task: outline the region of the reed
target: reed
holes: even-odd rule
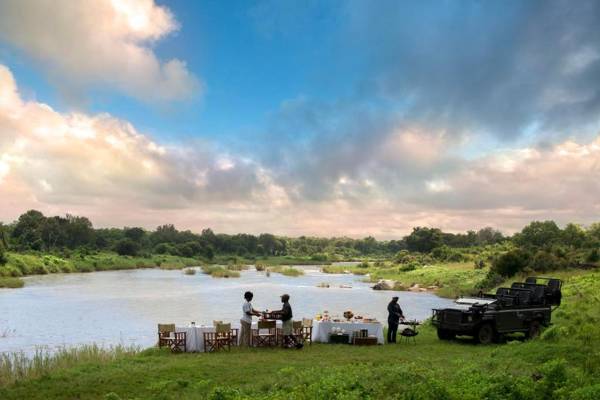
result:
[[[94,344],[77,347],[61,348],[54,352],[38,348],[32,356],[28,356],[22,352],[12,353],[0,353],[0,387],[12,384],[22,380],[39,378],[53,371],[60,369],[65,369],[86,362],[92,362],[98,364],[105,364],[132,355],[136,354],[141,350],[137,347],[114,346],[106,348]]]
[[[0,277],[0,288],[20,288],[24,286],[24,282],[22,279],[13,277]]]

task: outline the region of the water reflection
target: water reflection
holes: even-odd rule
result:
[[[103,345],[133,344],[145,347],[154,345],[156,324],[162,322],[209,324],[214,320],[239,321],[243,291],[250,290],[254,292],[254,307],[260,309],[276,309],[280,307],[279,294],[290,293],[295,318],[311,317],[324,310],[340,315],[346,310],[385,321],[387,304],[393,295],[398,295],[406,317],[420,319],[430,316],[431,308],[447,305],[451,301],[426,293],[373,291],[367,283],[361,282],[362,277],[344,274],[324,274],[316,267],[297,267],[305,270],[305,276],[289,277],[274,273],[269,277],[255,270],[243,271],[240,279],[216,279],[203,274],[185,275],[180,271],[169,271],[156,269],[102,272],[87,274],[60,274],[30,277],[23,289],[0,290],[0,351],[23,351],[30,353],[38,346],[46,346],[51,349],[57,346],[96,343]],[[329,283],[329,288],[316,287],[321,283]],[[339,285],[352,287],[341,289]]]

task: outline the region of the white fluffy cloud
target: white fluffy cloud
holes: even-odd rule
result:
[[[188,98],[199,88],[199,82],[187,68],[184,61],[173,59],[163,62],[157,58],[151,47],[154,42],[177,30],[179,26],[167,7],[155,5],[154,0],[97,0],[81,1],[59,0],[5,0],[0,3],[0,39],[23,51],[31,57],[46,64],[51,77],[58,80],[62,90],[78,91],[81,87],[109,85],[128,95],[148,101],[178,100]]]
[[[106,114],[90,115],[79,113],[61,114],[45,104],[21,100],[12,73],[0,64],[0,194],[1,219],[11,218],[29,206],[49,210],[59,209],[63,212],[78,212],[99,217],[104,222],[103,213],[113,212],[116,225],[124,217],[146,214],[151,210],[190,210],[206,212],[216,206],[220,211],[243,209],[252,210],[252,204],[280,203],[286,199],[263,171],[250,161],[221,154],[205,143],[196,143],[192,146],[164,147],[139,132],[129,123]]]
[[[458,158],[444,136],[415,128],[397,130],[366,154],[358,168],[341,167],[340,177],[329,183],[331,195],[318,200],[296,195],[299,177],[290,174],[287,183],[277,179],[276,165],[266,166],[241,156],[219,152],[206,143],[166,147],[141,133],[129,123],[106,114],[59,113],[47,105],[22,99],[11,72],[0,64],[0,221],[10,221],[29,208],[35,208],[51,215],[69,213],[89,216],[97,226],[141,226],[152,228],[163,223],[175,223],[178,227],[195,230],[210,227],[220,232],[234,232],[365,236],[371,234],[381,238],[398,238],[417,225],[435,226],[450,230],[465,230],[491,225],[509,232],[517,230],[533,219],[555,219],[561,222],[588,223],[598,218],[600,207],[600,137],[587,143],[568,141],[546,148],[528,148],[500,151],[472,160]],[[331,157],[337,162],[344,153]],[[317,163],[312,171],[319,173]]]

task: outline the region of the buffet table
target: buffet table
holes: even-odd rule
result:
[[[371,323],[359,322],[344,322],[322,321],[317,321],[313,321],[312,341],[325,343],[329,342],[329,335],[340,329],[349,334],[349,340],[351,340],[353,332],[359,332],[363,329],[368,330],[368,336],[376,336],[378,344],[384,344],[383,325],[378,322]]]
[[[215,332],[215,327],[211,325],[197,325],[195,326],[190,325],[186,326],[176,326],[175,331],[178,332],[186,332],[186,352],[204,352],[204,332]],[[241,327],[239,323],[237,324],[232,324],[232,328],[238,328],[238,342],[241,337]],[[252,324],[252,329],[257,329],[258,325],[255,320]],[[281,328],[281,321],[277,321],[277,328]]]

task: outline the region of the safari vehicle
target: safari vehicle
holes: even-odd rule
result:
[[[500,340],[507,334],[522,332],[529,338],[537,337],[540,333],[542,326],[546,327],[550,325],[552,311],[560,305],[562,281],[554,278],[528,277],[525,282],[514,282],[510,288],[498,288],[495,294],[480,294],[474,297],[460,298],[455,301],[455,307],[442,309],[433,309],[432,324],[436,327],[439,340],[450,340],[458,336],[473,336],[478,343],[487,344]]]

